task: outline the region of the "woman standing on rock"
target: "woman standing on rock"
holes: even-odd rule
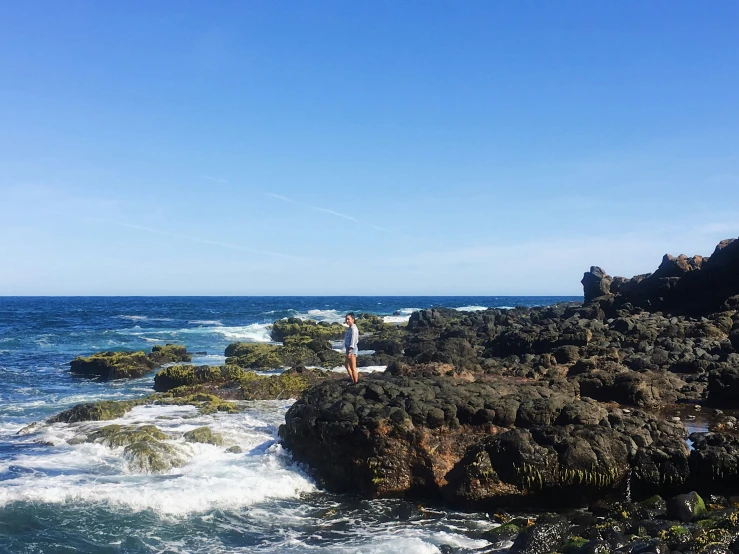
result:
[[[357,362],[356,358],[358,351],[358,338],[359,332],[355,322],[355,318],[354,314],[350,312],[345,316],[345,321],[348,326],[348,328],[345,334],[345,344],[346,354],[345,367],[353,383],[356,384],[358,381]]]

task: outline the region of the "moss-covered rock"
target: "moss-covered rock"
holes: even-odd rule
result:
[[[264,376],[251,372],[246,372],[240,381],[244,400],[267,400],[297,398],[306,389],[313,384],[328,377],[330,373],[319,370],[308,370],[304,368],[286,371],[279,375]]]
[[[237,444],[226,449],[226,452],[238,454],[243,452],[242,448],[239,446]]]
[[[381,332],[387,328],[392,327],[397,328],[397,326],[390,324],[386,324],[382,318],[374,314],[368,313],[360,313],[356,315],[355,322],[361,334],[367,334],[371,333],[375,334]]]
[[[330,345],[327,341],[299,335],[289,336],[284,345],[280,345],[257,343],[232,343],[225,353],[234,355],[226,358],[226,363],[250,370],[267,370],[285,367],[304,366],[314,366],[335,367],[338,359],[343,362],[343,355],[331,349]]]
[[[153,363],[143,351],[136,352],[100,352],[87,357],[80,356],[71,361],[71,373],[92,377],[96,377],[107,380],[111,379],[134,378],[143,376],[154,368]]]
[[[689,529],[681,525],[673,525],[659,532],[658,537],[666,543],[673,550],[681,550],[689,544],[692,540],[692,534]]]
[[[327,340],[338,340],[343,338],[346,329],[342,324],[338,323],[317,322],[310,320],[302,320],[298,318],[287,318],[274,322],[271,332],[271,336],[274,341],[280,342],[284,341],[286,337],[293,335],[301,335],[313,338]]]
[[[70,371],[75,374],[106,380],[141,377],[156,368],[164,364],[191,360],[191,356],[184,346],[168,344],[163,346],[155,346],[149,355],[142,351],[130,352],[99,352],[87,357],[77,356],[70,364]]]
[[[710,545],[717,545],[726,548],[734,541],[734,535],[727,530],[723,529],[707,529],[698,533],[693,540],[693,549],[698,552],[700,552]]]
[[[165,392],[177,387],[198,385],[206,383],[216,385],[239,380],[243,374],[243,370],[236,366],[228,364],[223,366],[204,366],[182,365],[170,366],[159,371],[155,377],[154,384],[155,391],[160,392]]]
[[[176,448],[171,445],[162,442],[149,440],[143,440],[127,445],[124,450],[124,456],[128,461],[130,471],[149,473],[162,473],[176,467],[181,467],[185,462]]]
[[[153,347],[149,357],[156,365],[163,365],[169,363],[190,362],[192,359],[192,355],[188,353],[186,347],[182,345],[167,344],[165,345],[157,345]]]
[[[235,402],[222,399],[215,395],[204,391],[202,386],[197,385],[190,387],[179,387],[158,395],[153,395],[149,398],[152,403],[168,405],[191,405],[197,407],[202,414],[211,414],[217,412],[236,413],[242,411],[243,407]]]
[[[158,441],[165,440],[169,437],[162,431],[154,425],[145,425],[141,426],[112,424],[101,428],[93,432],[87,436],[86,442],[97,442],[113,448],[125,446],[142,441]]]
[[[499,546],[506,542],[514,540],[519,533],[521,529],[519,526],[513,523],[505,523],[493,529],[484,533],[483,538],[491,543],[495,546]]]
[[[209,427],[205,426],[204,427],[200,427],[184,433],[184,437],[187,442],[196,443],[203,443],[218,446],[222,446],[224,442],[222,435],[214,432]]]
[[[134,407],[148,403],[148,398],[144,398],[121,401],[104,401],[80,404],[73,407],[58,414],[47,420],[48,423],[72,423],[86,421],[102,421],[115,419],[123,416]]]

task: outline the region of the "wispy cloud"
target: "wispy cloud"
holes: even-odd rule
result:
[[[301,206],[313,210],[325,213],[363,225],[370,227],[385,233],[394,234],[398,234],[391,230],[374,224],[370,222],[359,219],[349,215],[326,208],[324,208],[296,201],[283,195],[271,193],[263,193],[267,196],[289,203]]]
[[[217,177],[215,177],[208,175],[200,175],[200,178],[204,180],[225,184],[231,183],[230,182],[230,181],[226,179]]]
[[[175,233],[160,229],[124,222],[107,219],[97,218],[80,218],[86,222],[117,226],[181,240],[202,244],[217,246],[225,248],[259,254],[286,259],[304,261],[306,258],[270,251],[260,249],[245,245],[212,240]],[[45,212],[66,217],[77,217],[70,214],[46,209]]]

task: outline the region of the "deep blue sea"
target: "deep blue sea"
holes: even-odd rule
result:
[[[268,342],[271,322],[289,316],[340,322],[347,311],[371,312],[397,323],[406,321],[413,310],[434,306],[480,310],[490,307],[530,306],[583,300],[575,297],[0,297],[0,553],[215,553],[236,552],[437,553],[451,546],[453,552],[470,552],[488,546],[481,534],[495,525],[484,514],[459,512],[397,500],[366,501],[323,493],[280,446],[276,432],[291,401],[251,402],[243,413],[202,416],[192,407],[142,406],[113,422],[29,426],[76,404],[95,400],[132,398],[153,393],[153,375],[130,381],[96,382],[69,375],[69,362],[76,356],[107,350],[150,350],[153,345],[177,342],[198,353],[193,363],[214,365],[223,363],[225,346],[234,341]],[[120,449],[73,440],[82,433],[109,423],[132,424],[153,423],[166,432],[187,463],[165,474],[150,474],[133,471]],[[224,435],[229,445],[240,445],[242,454],[227,453],[224,447],[185,443],[180,434],[205,424]]]

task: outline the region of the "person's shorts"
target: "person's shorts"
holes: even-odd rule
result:
[[[356,352],[354,352],[351,348],[347,348],[346,350],[346,354],[347,356],[351,354],[356,356]]]

